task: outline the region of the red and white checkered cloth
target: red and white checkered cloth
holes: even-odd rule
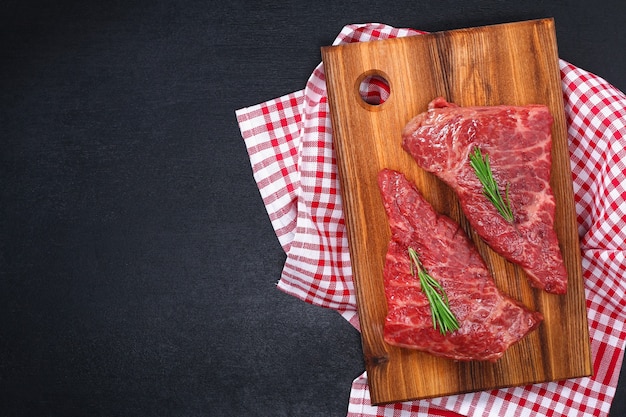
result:
[[[582,248],[584,274],[594,371],[591,377],[379,406],[371,406],[366,372],[353,382],[347,416],[538,416],[606,416],[614,397],[626,341],[626,96],[603,79],[561,60],[560,67],[567,120],[578,227]],[[278,288],[307,302],[336,310],[358,329],[359,324],[335,158],[332,145],[331,126],[323,67],[321,63],[313,73],[304,89],[270,101],[235,111],[248,152],[253,172],[272,224],[287,257]],[[378,24],[345,26],[333,44],[416,35],[424,32]],[[364,94],[385,98],[386,92],[373,84]]]

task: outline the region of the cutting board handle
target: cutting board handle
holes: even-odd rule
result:
[[[356,80],[354,87],[354,96],[359,105],[368,111],[375,112],[383,110],[386,106],[385,105],[392,97],[392,83],[388,74],[379,69],[371,69],[362,73]]]

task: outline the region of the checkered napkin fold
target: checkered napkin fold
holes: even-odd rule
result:
[[[626,96],[604,80],[561,60],[560,67],[567,120],[578,229],[581,243],[587,307],[595,376],[540,384],[378,406],[371,406],[366,372],[353,381],[348,407],[348,416],[527,416],[606,416],[615,393],[626,341]],[[253,173],[274,229],[287,257],[277,288],[307,302],[336,310],[355,327],[359,328],[348,246],[334,152],[323,65],[321,63],[314,71],[304,89],[257,105],[237,110],[236,115],[249,155]],[[378,24],[344,26],[333,45],[394,37],[418,35],[424,32]],[[387,92],[373,83],[362,91],[362,95],[384,100]]]

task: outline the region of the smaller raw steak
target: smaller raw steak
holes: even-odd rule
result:
[[[547,107],[542,105],[462,107],[438,98],[430,102],[428,111],[417,116],[407,124],[402,134],[403,146],[423,169],[433,173],[449,185],[457,194],[463,211],[472,227],[491,248],[508,260],[521,266],[533,286],[551,293],[564,294],[567,290],[567,275],[554,226],[555,210],[555,200],[550,186],[551,158],[551,126],[553,119]],[[507,187],[515,220],[511,224],[505,220],[483,193],[481,183],[469,162],[469,156],[476,148],[488,156],[494,177],[503,196]]]
[[[482,360],[495,361],[501,357],[510,345],[518,341],[539,325],[543,318],[540,313],[531,311],[498,290],[484,262],[471,241],[457,223],[445,216],[437,214],[414,185],[398,172],[385,169],[379,173],[378,181],[391,231],[391,238],[386,256],[384,270],[384,284],[388,310],[384,328],[384,340],[391,345],[425,351],[437,356],[458,360]],[[409,246],[415,249],[425,270],[440,283],[448,296],[450,308],[458,320],[460,329],[444,335],[434,328],[427,298],[421,290],[419,278],[413,275],[408,250]]]

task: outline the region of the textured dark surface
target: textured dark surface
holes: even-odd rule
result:
[[[0,338],[0,415],[5,416],[342,416],[346,413],[350,382],[363,371],[359,334],[336,313],[308,305],[275,289],[285,256],[275,237],[256,188],[233,110],[301,89],[320,59],[319,47],[330,44],[345,23],[377,22],[431,31],[544,17],[555,17],[560,56],[626,90],[626,9],[621,1],[538,1],[373,2],[296,1],[283,5],[267,1],[98,2],[86,1],[8,1],[0,8]],[[611,416],[626,414],[626,381],[622,377]]]

